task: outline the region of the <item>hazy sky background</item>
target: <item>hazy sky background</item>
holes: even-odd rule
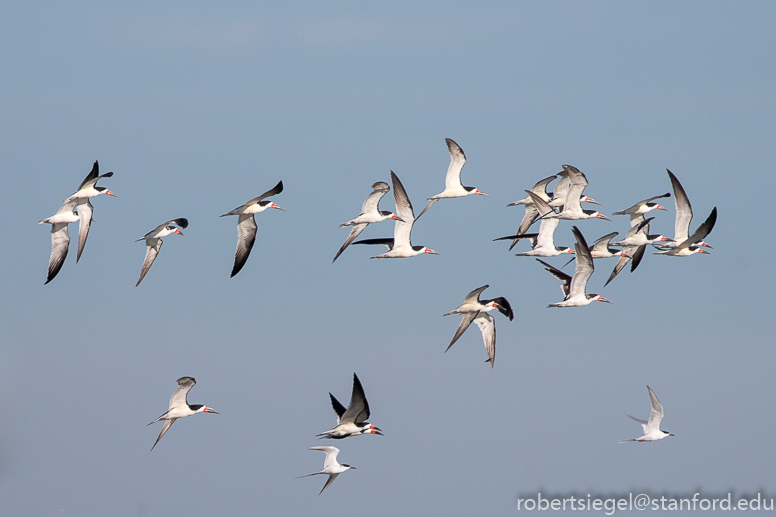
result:
[[[776,7],[772,2],[554,2],[550,3],[350,2],[29,2],[5,3],[0,10],[0,136],[7,213],[3,230],[0,372],[0,498],[6,516],[100,516],[327,515],[354,510],[375,515],[516,515],[516,497],[547,494],[749,494],[775,487],[773,272],[762,260],[773,256],[772,228],[758,213],[771,207],[776,106],[773,25]],[[531,258],[515,257],[497,237],[515,232],[524,209],[505,206],[567,162],[587,173],[590,194],[608,215],[644,198],[672,191],[666,167],[681,180],[694,208],[693,230],[718,206],[711,255],[674,258],[647,254],[636,273],[625,272],[603,289],[615,259],[599,261],[587,289],[614,302],[573,309],[546,309],[561,298],[558,282]],[[398,173],[418,214],[428,197],[442,191],[449,159],[444,137],[457,141],[468,156],[462,180],[491,195],[439,201],[415,226],[412,240],[442,254],[395,260],[368,260],[385,248],[351,246],[333,266],[330,261],[349,233],[337,225],[356,216],[372,184]],[[76,240],[58,277],[44,287],[50,248],[49,225],[36,225],[77,188],[95,161],[116,175],[99,183],[120,195],[93,199],[96,220],[80,263],[75,264]],[[444,317],[471,290],[486,283],[485,297],[506,296],[516,312],[513,323],[496,314],[497,362],[490,370],[478,328],[472,328],[445,354],[460,318]],[[327,392],[349,401],[353,371],[360,375],[380,435],[334,441],[314,439],[336,423]],[[231,279],[237,220],[217,217],[274,186],[281,179],[286,191],[272,199],[286,210],[261,213],[256,245],[242,273]],[[148,455],[162,424],[145,425],[163,413],[181,375],[197,378],[188,400],[221,412],[182,419]],[[184,237],[171,235],[141,286],[135,289],[146,247],[133,241],[161,223],[181,216],[190,220]],[[648,383],[666,408],[662,427],[677,435],[659,442],[616,444],[642,433],[625,415],[649,416]],[[325,477],[293,478],[322,469],[323,454],[306,449],[323,443],[340,447],[340,461],[354,465],[319,497]],[[578,223],[588,241],[629,227],[626,217]],[[673,199],[665,199],[670,211],[655,214],[652,231],[673,235]],[[392,237],[392,222],[367,227],[362,238]],[[562,221],[556,233],[556,244],[572,246],[571,223]],[[394,211],[392,192],[380,208]]]

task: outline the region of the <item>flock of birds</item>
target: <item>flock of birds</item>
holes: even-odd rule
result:
[[[629,215],[630,227],[624,239],[612,242],[618,232],[603,235],[590,246],[577,226],[571,227],[576,242],[573,248],[554,245],[554,234],[561,220],[610,219],[600,212],[582,208],[582,203],[600,204],[583,193],[588,185],[586,175],[571,165],[562,165],[563,171],[543,179],[526,192],[528,196],[507,206],[524,206],[525,212],[516,234],[493,240],[511,240],[510,251],[522,240],[530,241],[532,249],[515,255],[547,258],[562,255],[575,255],[563,267],[557,268],[538,258],[544,269],[560,281],[564,299],[547,307],[581,307],[596,301],[612,303],[601,295],[586,293],[587,283],[594,271],[594,260],[615,257],[619,258],[605,285],[609,284],[630,261],[632,273],[641,262],[648,245],[653,245],[661,255],[680,257],[704,253],[711,247],[704,241],[716,223],[717,207],[691,235],[692,206],[680,182],[671,171],[667,171],[672,186],[676,212],[674,237],[649,234],[649,224],[655,217],[645,217],[651,210],[668,210],[655,201],[662,198],[671,197],[670,193],[648,198],[612,215]],[[384,245],[389,251],[370,258],[406,258],[424,254],[439,254],[428,247],[411,244],[411,233],[414,223],[439,200],[474,195],[488,196],[479,189],[461,184],[461,171],[466,161],[465,153],[456,142],[448,138],[447,143],[451,159],[442,192],[428,199],[428,204],[416,218],[407,192],[396,173],[390,172],[396,209],[395,213],[379,209],[379,202],[392,189],[387,182],[375,182],[357,217],[344,223],[339,227],[351,227],[349,235],[332,260],[336,261],[351,244]],[[92,169],[74,194],[66,199],[55,215],[38,222],[51,224],[52,247],[46,285],[55,278],[63,266],[69,247],[68,224],[79,222],[77,262],[80,258],[87,240],[93,212],[90,199],[103,194],[117,196],[107,188],[95,186],[99,179],[112,177],[113,172],[100,175],[96,160]],[[474,322],[480,329],[491,368],[495,361],[496,322],[489,312],[495,309],[511,321],[515,317],[508,301],[504,296],[481,301],[480,296],[489,286],[485,285],[469,292],[459,307],[443,315],[461,314],[461,321],[445,353]],[[281,180],[271,189],[220,217],[237,215],[238,242],[231,276],[238,274],[245,265],[255,242],[257,229],[255,215],[270,208],[285,210],[268,199],[283,192],[283,184]],[[367,422],[370,412],[361,382],[355,374],[350,402],[347,409],[329,392],[331,402],[337,417],[337,427],[316,436],[320,438],[339,439],[366,434],[382,434],[381,430]],[[177,419],[199,413],[218,413],[208,406],[187,404],[187,394],[195,384],[193,377],[181,377],[170,401],[168,411],[148,425],[164,420],[164,425],[151,449],[153,449]],[[141,283],[161,250],[162,238],[188,228],[188,219],[180,218],[165,222],[136,241],[145,241],[147,249],[137,286]],[[674,435],[659,429],[664,409],[648,385],[652,413],[647,421],[626,415],[642,424],[644,435],[628,441],[653,441]],[[317,446],[309,449],[325,452],[324,469],[307,476],[325,474],[329,476],[320,493],[324,491],[340,473],[355,467],[337,462],[338,448],[331,446]],[[386,220],[394,220],[394,238],[374,238],[355,241],[368,225]],[[561,270],[572,261],[576,262],[573,276]],[[538,233],[527,233],[536,220],[540,221]],[[546,189],[558,177],[559,181],[552,193]]]

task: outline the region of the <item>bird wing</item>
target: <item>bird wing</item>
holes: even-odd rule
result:
[[[475,302],[479,300],[479,295],[490,286],[488,284],[473,290],[466,295],[464,302],[464,304],[471,303]]]
[[[572,277],[547,263],[539,259],[535,259],[543,265],[544,265],[546,270],[555,277],[562,282],[561,289],[565,297],[569,296],[570,285],[572,281]]]
[[[656,199],[670,197],[670,192],[662,195],[656,196],[642,200],[638,202],[629,208],[627,209],[618,211],[613,213],[613,215],[622,215],[631,214],[638,211],[642,206]]]
[[[479,312],[469,312],[465,313],[462,313],[462,319],[456,332],[452,340],[445,351],[446,352],[461,336],[475,319]]]
[[[163,242],[160,238],[150,238],[146,240],[147,250],[142,268],[140,277],[136,284],[136,288],[140,284],[155,260],[162,246]]]
[[[48,274],[47,279],[44,285],[54,279],[62,267],[67,255],[70,239],[68,229],[68,223],[54,223],[51,228],[51,235],[52,245],[49,263]]]
[[[93,208],[88,198],[78,199],[77,208],[79,219],[79,240],[77,256],[77,262],[79,261],[89,234],[90,226],[92,220]]]
[[[230,276],[233,277],[242,269],[246,262],[254,245],[257,229],[257,225],[253,214],[240,214],[237,227],[238,235],[238,240],[233,268]]]
[[[583,236],[576,226],[572,226],[572,230],[576,238],[575,251],[576,261],[575,272],[570,285],[570,292],[571,296],[578,294],[585,295],[586,285],[594,270],[594,266],[592,257],[586,242]]]
[[[259,196],[248,201],[244,206],[250,205],[258,203],[264,199],[278,194],[283,191],[283,184],[280,180],[276,185],[276,186],[269,190],[265,192]]]
[[[329,393],[331,401],[332,406],[337,416],[337,425],[339,425],[342,417],[346,413],[346,408],[330,393]]]
[[[411,246],[411,232],[415,219],[412,206],[408,196],[401,182],[394,172],[390,171],[393,185],[396,210],[396,214],[400,219],[395,220],[394,237],[394,246]]]
[[[525,205],[525,213],[518,230],[516,235],[520,235],[525,233],[540,215],[538,210],[534,204],[530,205]],[[517,239],[515,239],[510,247],[510,251],[517,241]]]
[[[169,407],[171,409],[184,405],[188,405],[187,400],[187,394],[196,383],[195,379],[191,377],[182,377],[177,380],[178,387],[171,397]]]
[[[648,422],[645,420],[643,420],[628,414],[626,414],[626,416],[640,423],[642,427],[644,434],[648,433],[647,432]]]
[[[448,147],[451,159],[445,179],[445,185],[446,189],[461,185],[461,171],[466,161],[465,154],[458,144],[448,137],[445,141]]]
[[[169,419],[165,420],[163,427],[160,432],[153,446],[152,447],[151,452],[156,445],[177,419],[175,418],[171,418],[173,419]]]
[[[688,239],[690,225],[693,215],[691,204],[680,182],[671,171],[667,169],[667,172],[671,181],[674,193],[676,211],[675,228],[675,232],[674,241],[681,243]]]
[[[344,251],[358,236],[368,225],[370,223],[358,223],[353,225],[353,226],[348,237],[337,253],[331,263],[335,262]]]
[[[369,418],[370,412],[367,400],[362,386],[356,374],[354,373],[353,387],[349,407],[342,417],[341,420],[345,422],[352,422],[356,424],[360,424]]]
[[[93,186],[99,178],[106,177],[112,177],[114,172],[109,172],[99,176],[99,168],[98,161],[95,161],[92,169],[90,172],[78,187],[77,191]]]
[[[712,230],[716,222],[717,216],[717,209],[715,206],[711,213],[704,223],[701,224],[692,235],[675,248],[676,251],[686,248],[704,239]]]
[[[632,273],[637,268],[641,261],[644,255],[646,248],[646,244],[637,247],[637,249],[631,255],[632,259],[631,270]]]
[[[473,320],[478,326],[482,334],[484,344],[489,358],[488,360],[491,364],[491,368],[493,368],[495,356],[495,351],[496,331],[494,318],[487,313],[479,313],[477,317]]]
[[[609,242],[619,233],[617,232],[612,232],[598,239],[593,245],[591,251],[608,251],[609,246]]]
[[[626,246],[622,249],[625,255],[619,257],[618,261],[604,286],[605,287],[612,281],[627,264],[631,260],[633,255],[637,250],[640,246]]]
[[[650,387],[647,385],[651,403],[651,413],[645,430],[645,434],[651,431],[657,431],[664,415],[663,408],[657,397]]]
[[[328,467],[332,466],[337,464],[336,459],[340,451],[337,447],[331,446],[314,446],[309,448],[309,450],[315,450],[324,452],[326,455],[324,462],[324,470]]]
[[[536,241],[536,247],[553,249],[555,248],[554,237],[554,233],[561,220],[557,218],[543,218],[541,221],[538,235]]]
[[[512,310],[511,306],[507,299],[503,297],[499,297],[491,300],[489,300],[498,303],[497,310],[505,316],[511,321],[514,319],[514,314]]]
[[[536,183],[531,189],[531,191],[540,196],[547,196],[549,199],[549,193],[547,192],[547,188],[548,184],[557,178],[557,175],[553,175],[543,179]]]
[[[384,182],[377,182],[372,185],[373,192],[369,194],[363,203],[361,214],[364,214],[368,212],[377,212],[379,202],[386,193],[390,191],[390,186]]]
[[[324,490],[336,479],[339,474],[340,473],[336,473],[334,474],[329,474],[329,476],[325,484],[319,493],[320,496]]]

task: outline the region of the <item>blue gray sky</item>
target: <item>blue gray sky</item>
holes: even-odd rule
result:
[[[773,24],[776,7],[770,2],[651,2],[456,3],[444,2],[28,2],[0,7],[0,131],[7,208],[3,236],[0,371],[0,499],[8,516],[330,515],[354,508],[376,515],[515,515],[517,498],[528,494],[751,493],[774,488],[773,277],[761,260],[775,252],[767,225],[756,213],[768,206],[776,105]],[[666,167],[680,178],[695,210],[694,228],[717,206],[712,255],[672,258],[648,254],[635,274],[626,271],[603,289],[615,260],[599,261],[588,288],[614,302],[577,309],[546,309],[561,298],[558,283],[531,258],[516,257],[494,238],[515,232],[523,211],[506,205],[566,162],[586,172],[590,194],[610,213],[671,189]],[[349,232],[337,225],[356,216],[372,183],[399,175],[418,213],[428,197],[441,191],[449,159],[444,137],[456,140],[468,157],[462,180],[491,195],[440,201],[417,223],[412,240],[442,254],[398,260],[368,260],[383,248],[351,246],[333,266],[331,260]],[[82,260],[75,264],[75,245],[57,278],[44,287],[50,246],[48,227],[35,225],[75,190],[96,160],[115,176],[99,183],[120,195],[93,199],[95,220]],[[319,497],[324,478],[293,479],[321,469],[324,455],[306,449],[336,423],[327,392],[348,401],[354,371],[361,377],[380,435],[339,440],[340,461],[354,465]],[[472,328],[445,354],[459,318],[441,318],[471,290],[487,283],[486,297],[506,296],[517,314],[513,323],[498,315],[496,368],[489,369],[478,329]],[[281,181],[286,189],[273,200],[288,210],[260,213],[257,243],[243,272],[231,279],[237,219],[217,217]],[[181,419],[148,455],[161,425],[145,426],[164,411],[181,375],[198,379],[188,401],[213,407],[222,414]],[[641,432],[624,414],[649,415],[648,383],[666,408],[663,427],[677,436],[650,444],[616,444]],[[144,282],[135,288],[146,247],[134,239],[177,216],[190,219],[184,237],[170,236]],[[578,223],[588,241],[629,226],[624,217]],[[673,234],[673,199],[651,225],[658,233]],[[392,223],[367,227],[363,238],[392,236]],[[572,246],[571,223],[560,222],[555,243]],[[394,210],[390,193],[380,208]]]

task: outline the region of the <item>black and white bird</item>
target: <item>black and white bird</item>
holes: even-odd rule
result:
[[[480,329],[488,356],[487,362],[491,362],[491,369],[494,365],[495,355],[495,345],[496,335],[494,318],[487,313],[495,308],[511,321],[515,318],[512,309],[506,298],[502,297],[486,300],[480,300],[479,295],[490,286],[485,285],[467,294],[463,304],[457,308],[443,315],[462,314],[462,319],[452,340],[445,351],[446,353],[474,321]]]
[[[622,440],[618,443],[623,443],[629,441],[636,441],[640,442],[660,440],[668,436],[676,436],[671,433],[660,430],[660,424],[664,416],[664,413],[662,405],[651,388],[647,386],[650,398],[651,406],[651,413],[648,421],[626,414],[630,418],[638,422],[642,425],[644,435],[636,439]]]
[[[299,476],[298,478],[308,477],[321,474],[324,474],[329,476],[325,484],[319,493],[319,495],[336,479],[339,474],[347,470],[357,468],[347,464],[339,464],[336,459],[340,451],[337,447],[329,446],[316,446],[308,448],[311,450],[321,451],[325,453],[324,467],[321,471],[303,476]]]
[[[59,272],[66,258],[70,241],[68,230],[68,224],[79,220],[79,216],[76,209],[77,199],[70,199],[62,205],[55,215],[39,221],[38,224],[51,224],[51,238],[52,244],[49,262],[47,279],[44,285],[47,284],[55,278]]]
[[[377,182],[372,185],[373,192],[369,194],[363,203],[361,213],[355,218],[340,225],[340,227],[352,226],[349,236],[337,253],[331,263],[333,263],[370,223],[380,222],[389,219],[397,220],[400,218],[391,212],[379,210],[378,204],[384,195],[390,191],[390,186],[384,182]]]
[[[713,211],[713,223],[708,224],[712,217],[711,214],[704,224],[700,226],[692,236],[689,235],[690,224],[693,217],[693,213],[691,204],[680,182],[672,172],[667,169],[667,172],[671,181],[673,190],[676,210],[675,225],[675,235],[673,241],[668,242],[659,246],[659,248],[665,250],[682,246],[682,249],[687,249],[688,251],[673,253],[669,255],[678,256],[685,256],[693,253],[688,249],[691,246],[695,248],[702,247],[713,248],[705,242],[703,240],[713,228],[716,218],[716,206]],[[681,245],[687,242],[691,240],[693,241],[685,246]],[[705,231],[705,235],[700,235]]]
[[[415,220],[412,204],[401,182],[393,171],[391,172],[397,216],[394,228],[394,238],[367,239],[355,242],[352,244],[383,245],[390,251],[371,258],[404,258],[424,254],[440,254],[425,246],[411,245],[411,233]]]
[[[118,196],[106,188],[96,186],[96,182],[101,178],[113,177],[113,171],[100,175],[98,161],[95,161],[92,169],[83,181],[75,193],[65,200],[65,204],[75,199],[80,222],[79,225],[79,242],[76,262],[78,262],[83,251],[89,232],[92,220],[93,208],[89,199],[102,194],[118,197]]]
[[[706,220],[698,228],[692,235],[674,247],[670,248],[666,248],[658,247],[662,250],[655,253],[669,256],[688,256],[696,253],[703,254],[709,254],[704,250],[702,246],[710,247],[703,240],[712,230],[716,222],[717,216],[717,207],[714,207],[711,213]]]
[[[173,224],[185,229],[188,225],[188,220],[185,218],[179,218],[165,222],[136,241],[137,242],[144,240],[147,247],[146,253],[139,280],[136,282],[136,288],[141,283],[155,260],[162,246],[163,242],[161,238],[171,234],[178,234],[183,236],[183,233],[177,228]]]
[[[488,196],[477,188],[468,186],[463,186],[461,182],[461,172],[466,160],[465,154],[458,144],[448,137],[445,141],[448,147],[451,159],[445,179],[445,189],[440,193],[427,199],[429,203],[418,216],[418,219],[432,206],[440,199],[464,197],[472,194]]]
[[[625,255],[622,250],[615,248],[610,248],[609,244],[612,238],[616,236],[619,232],[612,232],[595,241],[593,245],[589,247],[590,252],[593,259],[609,258],[617,256],[621,257]],[[565,265],[560,268],[562,269],[571,262],[575,260],[575,258],[571,258]]]
[[[190,405],[187,401],[187,394],[196,383],[195,379],[191,377],[182,377],[177,380],[178,387],[171,397],[168,411],[152,422],[146,425],[151,425],[161,420],[165,420],[164,425],[151,450],[152,451],[155,446],[177,419],[200,413],[211,413],[220,414],[211,408],[203,405]]]
[[[221,215],[220,217],[235,215],[239,216],[237,225],[238,235],[238,240],[233,268],[230,277],[234,277],[244,266],[249,256],[255,241],[257,229],[257,225],[255,221],[254,215],[270,208],[286,211],[275,203],[270,201],[264,201],[264,199],[278,194],[283,191],[283,184],[280,180],[276,186],[257,197],[250,200],[243,205]]]
[[[330,393],[329,394],[332,406],[337,416],[337,427],[316,436],[321,438],[343,439],[350,436],[354,436],[366,434],[375,434],[382,435],[382,430],[366,421],[370,415],[369,406],[362,385],[355,372],[353,378],[353,385],[351,397],[349,405],[347,409]]]
[[[583,198],[583,192],[588,185],[588,181],[585,175],[575,167],[568,165],[563,165],[564,172],[571,183],[563,203],[563,209],[557,214],[547,216],[550,217],[556,217],[560,219],[574,220],[596,218],[611,221],[609,218],[597,211],[584,209],[581,208],[581,201]],[[554,206],[551,201],[550,206]]]
[[[631,261],[631,272],[634,272],[639,265],[643,258],[647,245],[656,242],[671,242],[670,238],[657,234],[649,234],[649,223],[655,217],[646,218],[641,213],[631,220],[631,224],[636,223],[629,230],[626,235],[625,239],[613,243],[613,245],[623,246],[623,252],[604,286],[605,287],[612,281],[627,264]]]
[[[613,303],[598,294],[586,294],[586,285],[594,270],[593,260],[585,239],[577,227],[573,225],[572,229],[577,241],[575,245],[576,265],[573,277],[539,259],[535,259],[545,266],[545,269],[562,282],[561,289],[565,297],[563,301],[548,305],[548,307],[573,307],[584,306],[596,301]]]
[[[640,222],[638,216],[642,216],[652,210],[656,209],[663,210],[667,210],[666,208],[657,203],[653,203],[654,200],[667,197],[670,197],[670,193],[666,193],[666,194],[653,197],[640,201],[627,209],[621,210],[613,213],[613,215],[630,215],[631,226],[634,226]]]

